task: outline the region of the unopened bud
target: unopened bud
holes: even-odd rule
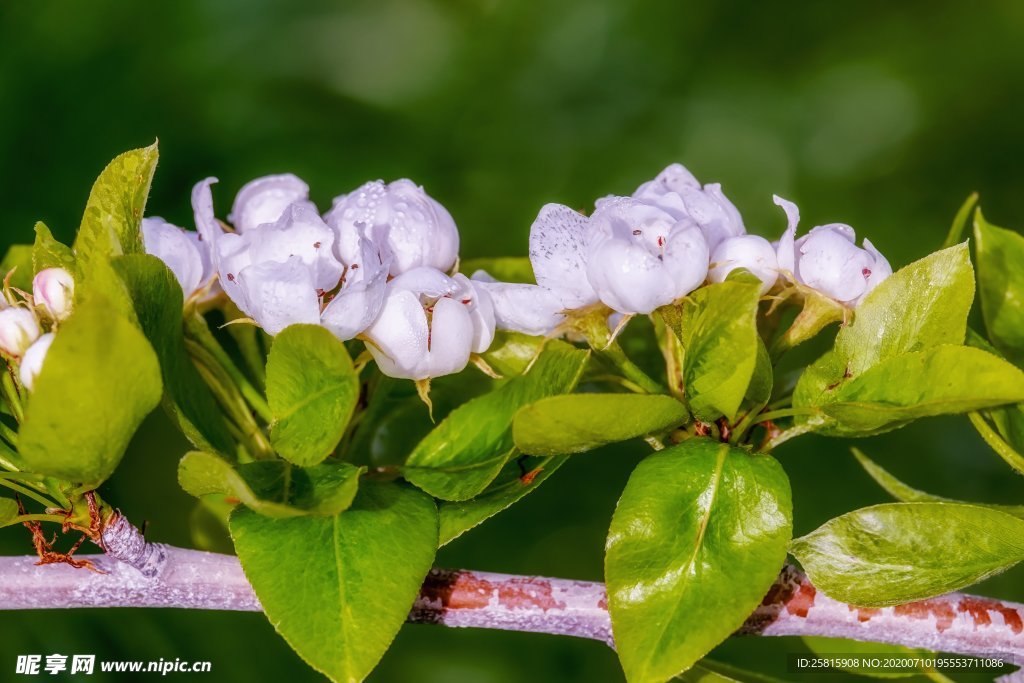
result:
[[[62,268],[48,268],[38,272],[33,280],[33,297],[36,305],[42,309],[53,321],[62,321],[70,315],[73,305],[74,281],[70,273]]]
[[[54,333],[48,333],[41,336],[25,353],[20,366],[19,374],[22,385],[30,391],[34,390],[34,382],[42,370],[44,362],[55,337]]]
[[[33,312],[23,307],[12,307],[0,311],[0,350],[12,357],[21,357],[39,337],[41,332],[38,320]]]

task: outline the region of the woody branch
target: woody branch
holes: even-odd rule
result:
[[[245,611],[261,611],[261,606],[235,557],[148,543],[124,517],[116,514],[104,528],[102,541],[107,554],[89,557],[101,574],[62,565],[36,566],[36,557],[4,557],[0,559],[0,610],[137,607]],[[825,636],[892,644],[957,654],[998,658],[1014,664],[1024,664],[1024,605],[959,594],[880,609],[857,608],[825,597],[797,568],[786,566],[760,605],[739,630],[738,634],[766,636]],[[594,639],[614,647],[605,590],[601,583],[436,569],[427,577],[410,615],[410,623],[542,633]]]

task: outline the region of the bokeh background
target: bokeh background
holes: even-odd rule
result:
[[[268,0],[72,1],[0,2],[0,246],[30,240],[33,221],[44,219],[60,238],[72,238],[93,178],[114,154],[160,139],[161,161],[148,210],[191,226],[188,196],[192,183],[211,174],[223,180],[216,196],[224,213],[240,184],[263,173],[293,171],[307,180],[321,204],[371,178],[412,177],[448,206],[461,227],[464,256],[524,255],[530,222],[545,201],[588,207],[603,193],[627,193],[672,161],[681,160],[704,181],[721,181],[753,231],[775,237],[785,225],[770,196],[775,192],[799,202],[807,225],[836,221],[852,223],[899,267],[938,247],[956,209],[970,191],[980,191],[986,214],[996,224],[1024,226],[1024,4],[1016,0],[957,3],[932,0],[790,3],[581,0],[535,3],[506,0],[383,0],[272,2]],[[0,646],[0,679],[12,678],[16,654],[95,653],[107,658],[212,660],[215,681],[321,680],[294,656],[260,615],[111,611],[4,615]],[[623,446],[578,458],[524,503],[443,550],[440,565],[600,580],[604,533],[618,493],[643,449]],[[538,636],[408,627],[372,680],[421,683],[621,681],[614,655],[598,644]],[[930,420],[858,445],[912,484],[947,496],[1002,502],[1024,501],[1024,486],[973,433],[965,419]],[[186,446],[160,414],[152,416],[104,494],[136,521],[148,520],[150,538],[188,546],[191,500],[175,486],[175,465]],[[849,456],[847,443],[808,436],[778,451],[793,481],[798,534],[837,514],[886,499]],[[727,643],[720,658],[785,676],[785,653],[803,646],[752,639]],[[995,596],[1024,600],[1024,572],[1019,567],[980,588]],[[0,533],[0,552],[30,551],[23,529]]]

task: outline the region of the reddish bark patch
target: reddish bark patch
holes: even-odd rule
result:
[[[974,621],[975,629],[981,626],[990,626],[992,622],[991,612],[996,612],[1002,616],[1005,624],[1016,634],[1020,634],[1024,629],[1024,622],[1016,609],[1006,606],[995,600],[966,596],[960,599],[958,606],[958,612],[969,614]]]
[[[451,572],[435,572],[429,577],[420,594],[434,601],[440,601],[444,610],[464,610],[483,609],[489,607],[495,598],[499,605],[507,609],[543,610],[564,609],[565,603],[555,599],[550,581],[536,578],[514,578],[503,581],[490,581],[476,576],[471,573]]]
[[[856,613],[858,621],[862,623],[865,623],[869,621],[880,613],[880,609],[872,608],[860,608],[852,606],[848,606],[848,609],[852,612]]]
[[[936,618],[936,629],[940,634],[951,628],[955,615],[953,608],[948,601],[940,600],[925,600],[917,602],[894,606],[894,614],[899,617],[908,617],[914,619],[928,619],[932,617]]]
[[[792,615],[802,618],[807,618],[810,609],[814,606],[816,595],[816,589],[810,582],[804,581],[799,586],[796,592],[786,604],[786,610]]]

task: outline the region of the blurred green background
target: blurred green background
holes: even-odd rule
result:
[[[263,173],[293,171],[308,180],[320,205],[370,178],[412,177],[449,208],[463,231],[463,256],[524,255],[529,224],[543,202],[557,201],[583,208],[605,193],[627,193],[672,161],[682,161],[704,181],[722,181],[752,230],[775,237],[783,228],[782,214],[770,203],[773,191],[798,202],[808,225],[843,220],[871,239],[898,267],[938,247],[959,203],[971,190],[980,190],[987,216],[999,225],[1024,225],[1024,3],[1017,1],[967,3],[928,1],[836,3],[675,2],[584,0],[532,3],[509,0],[388,0],[273,2],[267,0],[24,2],[0,2],[0,198],[3,245],[30,240],[33,221],[43,219],[66,241],[74,234],[92,180],[114,154],[160,139],[161,161],[148,210],[190,227],[190,185],[209,174],[222,178],[216,197],[224,215],[239,185]],[[213,660],[215,681],[320,680],[292,654],[260,615],[111,611],[6,615],[0,649],[0,680],[11,678],[16,654],[95,653],[104,658]],[[440,565],[600,580],[603,536],[618,493],[644,449],[628,446],[575,459],[528,501],[443,550]],[[621,681],[614,655],[599,644],[538,636],[408,627],[373,678],[377,682]],[[928,421],[858,445],[915,486],[967,499],[1021,502],[1024,486],[975,436],[965,418]],[[103,494],[136,521],[148,520],[152,540],[188,545],[191,500],[175,486],[175,462],[187,447],[160,415],[152,417]],[[793,480],[797,533],[805,533],[831,516],[886,498],[857,467],[843,442],[810,437],[780,448],[779,456]],[[785,672],[785,653],[802,645],[750,639],[724,645],[721,658],[768,671]],[[979,589],[1000,597],[1024,600],[1024,572],[1020,567]],[[13,555],[31,550],[23,529],[0,534],[0,551]]]

